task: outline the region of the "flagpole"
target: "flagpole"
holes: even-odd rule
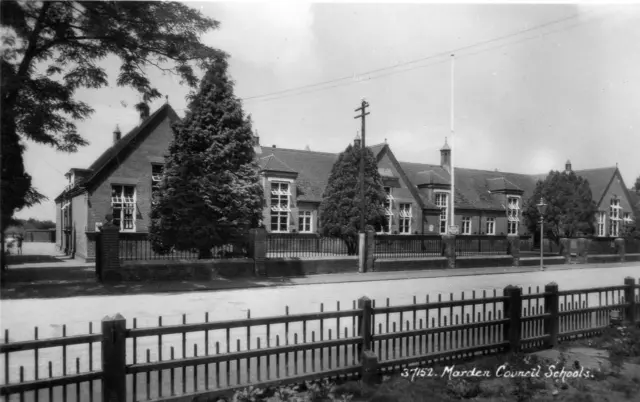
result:
[[[450,226],[455,225],[455,189],[454,160],[456,151],[455,147],[454,112],[454,84],[455,62],[455,55],[451,54],[451,121],[450,120],[451,128],[451,198],[451,219]]]

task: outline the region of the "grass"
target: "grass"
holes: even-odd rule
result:
[[[455,365],[453,371],[444,364],[413,373],[395,374],[381,377],[378,385],[368,386],[358,380],[340,383],[317,382],[267,389],[247,389],[236,393],[229,401],[239,402],[250,401],[293,401],[318,402],[322,401],[417,402],[471,401],[484,402],[540,402],[553,401],[576,402],[635,401],[640,397],[640,378],[624,372],[624,363],[640,363],[640,328],[608,328],[600,337],[575,341],[568,345],[563,345],[563,350],[574,345],[609,351],[609,367],[582,367],[579,361],[569,361],[567,353],[561,352],[555,361],[540,358],[531,354],[514,354],[489,356],[470,362]],[[474,369],[476,375],[458,376],[454,374]],[[505,370],[516,375],[510,378],[504,376]],[[503,366],[502,377],[496,371]],[[214,398],[209,401],[225,401],[225,399]],[[562,372],[580,375],[567,375],[563,377]]]

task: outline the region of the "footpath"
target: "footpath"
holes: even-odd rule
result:
[[[95,279],[95,272],[93,264],[75,263],[66,260],[65,264],[54,266],[50,264],[23,264],[10,269],[4,276],[0,291],[0,298],[4,300],[35,298],[54,298],[88,296],[172,293],[181,293],[197,291],[210,291],[272,287],[310,285],[356,282],[383,281],[462,276],[491,275],[540,272],[539,266],[523,267],[495,267],[398,271],[390,272],[348,273],[275,278],[226,278],[220,277],[205,281],[132,282],[113,285],[99,283]],[[630,266],[640,266],[638,262],[606,263],[551,265],[546,267],[545,271],[557,271],[574,269],[578,270]]]

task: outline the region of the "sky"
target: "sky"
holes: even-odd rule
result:
[[[255,3],[190,2],[186,3],[220,22],[220,28],[203,36],[201,40],[230,54],[230,74],[235,82],[235,94],[242,99],[245,112],[251,115],[262,145],[338,153],[354,140],[361,123],[353,117],[363,97],[370,105],[366,123],[366,142],[371,145],[387,141],[396,157],[401,161],[439,164],[439,150],[455,126],[454,164],[460,167],[534,174],[563,169],[568,158],[576,170],[618,165],[628,188],[640,174],[640,78],[638,67],[640,63],[640,4],[543,4],[319,3],[299,2]],[[116,123],[125,134],[140,122],[134,106],[139,100],[136,92],[115,85],[120,60],[110,57],[103,62],[112,85],[98,90],[78,90],[77,98],[89,103],[96,111],[89,119],[78,123],[78,130],[91,144],[72,154],[57,152],[51,148],[28,142],[24,162],[35,186],[50,201],[18,212],[17,217],[55,220],[54,199],[66,185],[64,174],[71,168],[86,168],[110,145]],[[175,78],[149,69],[149,77],[181,117],[185,114],[187,89]],[[153,103],[152,112],[164,103],[164,98]],[[455,65],[452,69],[451,54],[455,52]]]

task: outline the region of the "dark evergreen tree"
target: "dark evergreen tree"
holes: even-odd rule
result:
[[[640,194],[640,174],[636,179],[634,184],[631,190],[636,193]]]
[[[259,182],[258,167],[253,146],[252,128],[250,118],[244,115],[240,100],[233,94],[233,84],[227,73],[227,63],[225,58],[219,58],[209,69],[202,80],[199,91],[191,100],[185,119],[173,125],[175,138],[170,145],[161,182],[152,204],[150,238],[156,252],[165,252],[172,248],[179,250],[198,249],[200,258],[210,258],[212,247],[232,244],[237,245],[245,239],[250,227],[256,227],[262,217],[263,199],[263,190]]]
[[[350,144],[339,156],[332,168],[320,207],[320,224],[323,235],[344,239],[350,256],[358,253],[358,234],[360,230],[361,199],[360,195],[361,184],[359,178],[361,149]],[[365,196],[366,210],[365,221],[369,228],[380,226],[385,220],[384,203],[386,197],[376,159],[368,147],[365,151]]]
[[[75,122],[89,117],[94,110],[87,104],[74,98],[78,88],[99,88],[110,85],[104,68],[99,63],[108,56],[116,56],[121,62],[117,85],[131,87],[140,93],[142,102],[135,107],[143,115],[148,109],[148,103],[162,95],[147,78],[146,68],[156,68],[179,77],[191,87],[197,88],[196,67],[204,68],[224,53],[200,42],[199,36],[218,27],[218,22],[202,15],[199,11],[177,2],[107,1],[25,1],[3,0],[0,4],[0,24],[2,28],[1,93],[2,188],[0,192],[2,211],[0,226],[7,227],[11,222],[14,212],[22,208],[31,206],[47,199],[32,187],[30,175],[25,171],[23,162],[24,140],[50,145],[61,151],[73,152],[88,142],[77,132]]]
[[[568,173],[555,171],[551,171],[544,181],[538,181],[534,192],[523,211],[523,215],[529,232],[537,234],[540,230],[540,215],[536,206],[542,197],[548,206],[544,216],[544,236],[559,244],[560,238],[592,235],[595,231],[595,215],[597,211],[597,205],[593,200],[591,190],[587,180],[577,175],[572,171]]]

